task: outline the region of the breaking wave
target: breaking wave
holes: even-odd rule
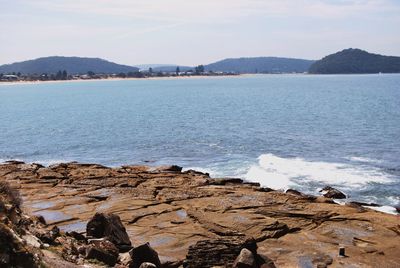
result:
[[[371,183],[388,183],[392,181],[390,175],[372,167],[358,166],[350,164],[323,162],[315,162],[306,160],[302,158],[284,158],[271,154],[263,154],[258,159],[258,164],[250,167],[245,177],[248,181],[258,182],[264,186],[279,189],[286,189],[294,186],[300,188],[305,184],[330,185],[336,185],[346,189],[365,186]]]

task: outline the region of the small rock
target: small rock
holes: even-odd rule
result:
[[[163,166],[159,167],[154,171],[159,172],[171,172],[178,173],[182,171],[182,167],[176,165],[173,165],[169,166]]]
[[[29,245],[36,248],[40,248],[44,246],[42,244],[41,242],[37,237],[30,234],[28,234],[22,237],[26,242]]]
[[[68,232],[65,234],[74,238],[79,241],[85,241],[87,240],[85,236],[84,235],[79,233],[75,231],[71,231],[73,232]]]
[[[105,240],[101,241],[96,241],[92,242],[92,244],[86,248],[86,259],[95,259],[100,261],[108,265],[113,266],[115,265],[118,259],[118,250],[115,246],[114,244],[109,241]]]
[[[149,243],[148,243],[141,245],[132,249],[129,253],[132,259],[132,261],[129,267],[132,268],[139,268],[141,264],[145,262],[149,262],[153,264],[158,268],[162,267],[161,266],[161,263],[158,255],[156,251],[151,247]]]
[[[125,228],[122,223],[118,215],[112,214],[96,213],[94,216],[87,224],[86,230],[87,236],[98,238],[105,238],[115,244],[115,245],[121,252],[125,252],[129,251],[132,247],[131,242]]]
[[[239,255],[236,259],[233,265],[233,268],[257,268],[253,253],[249,250],[245,248],[243,249],[242,249]]]
[[[346,195],[340,191],[332,187],[328,186],[326,186],[319,192],[322,192],[323,196],[328,198],[341,199],[345,199],[346,197]]]
[[[141,264],[139,268],[157,268],[157,266],[152,263],[146,262],[145,262]]]

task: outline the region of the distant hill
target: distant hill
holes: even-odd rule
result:
[[[114,63],[98,58],[67,57],[54,56],[52,57],[47,57],[10,64],[2,65],[0,67],[0,73],[13,73],[11,72],[26,74],[40,74],[45,73],[52,74],[56,73],[60,70],[66,70],[70,74],[84,74],[90,71],[97,73],[104,73],[108,74],[113,73],[121,73],[134,72],[139,70],[138,68]]]
[[[210,64],[206,65],[205,68],[207,71],[211,71],[218,72],[218,71],[225,72],[248,73],[300,73],[307,72],[309,68],[314,61],[310,60],[298,59],[287,58],[271,57],[256,57],[252,58],[237,58],[227,59]]]
[[[389,56],[385,56],[377,54],[372,54],[362,50],[350,48],[327,56],[316,62],[310,67],[309,72],[316,74],[355,74],[382,73],[400,73],[400,57]]]
[[[194,67],[187,66],[171,65],[169,66],[162,66],[154,67],[153,70],[155,72],[175,72],[177,67],[179,67],[179,69],[182,73],[183,72],[191,70],[194,70]]]

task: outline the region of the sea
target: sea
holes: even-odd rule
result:
[[[393,206],[400,204],[400,74],[344,75],[271,74],[200,78],[181,78],[55,82],[25,84],[19,83],[0,83],[0,163],[12,159],[49,165],[62,162],[76,161],[114,166],[133,164],[156,166],[175,164],[190,169],[207,172],[214,177],[236,177],[276,189],[296,189],[309,194],[316,194],[325,186],[329,185],[342,191],[352,200],[380,204],[385,212],[395,212]]]

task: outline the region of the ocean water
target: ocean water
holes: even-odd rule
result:
[[[351,199],[393,206],[400,202],[400,75],[254,75],[252,76],[179,79],[66,82],[54,83],[0,85],[0,161],[15,159],[46,164],[68,161],[93,162],[114,166],[125,164],[145,164],[149,165],[172,164],[208,172],[213,176],[239,177],[278,189],[294,188],[315,195],[322,186],[331,185],[345,192]]]

